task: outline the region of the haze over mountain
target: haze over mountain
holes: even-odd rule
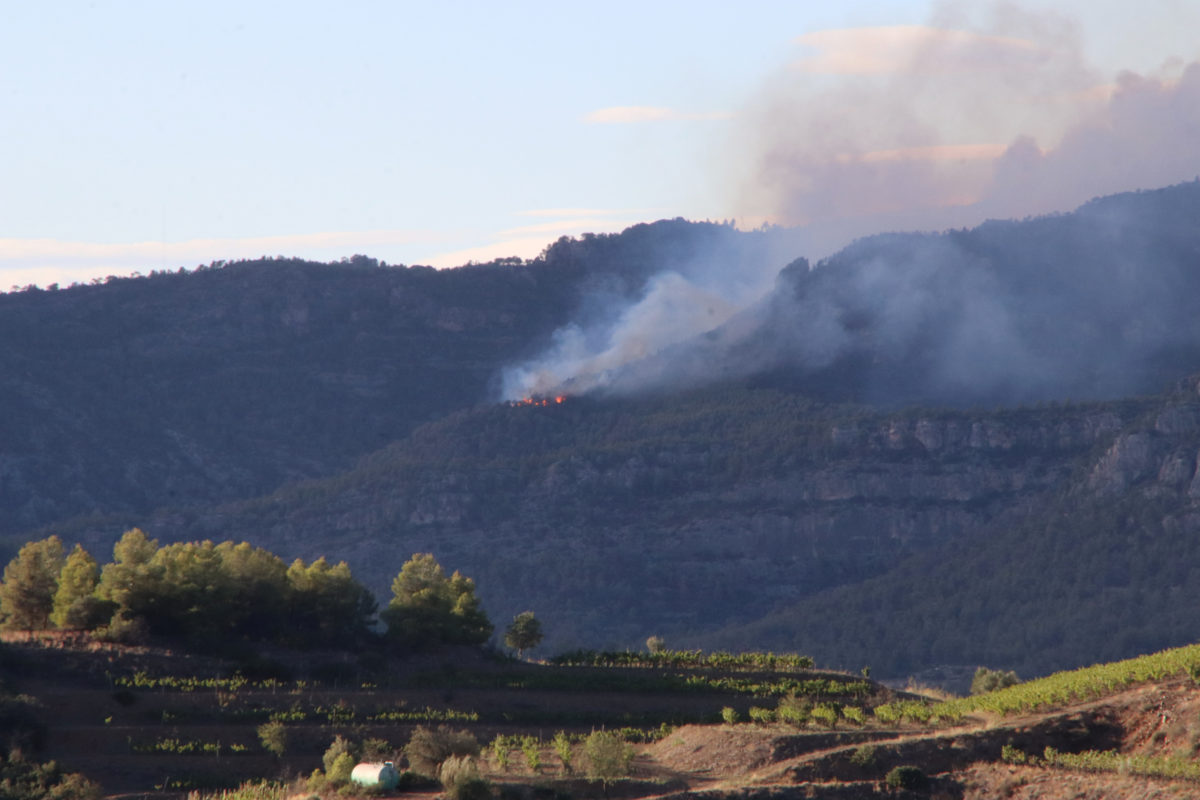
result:
[[[1194,593],[1199,412],[1192,373],[1200,372],[1200,330],[1190,303],[1200,288],[1200,182],[1094,200],[1073,213],[935,234],[899,234],[867,238],[809,267],[786,229],[745,233],[724,225],[666,220],[612,235],[560,239],[534,261],[509,260],[443,271],[381,265],[365,256],[330,265],[275,259],[0,297],[1,500],[11,545],[52,530],[101,554],[126,527],[137,525],[161,540],[246,539],[285,556],[345,558],[380,593],[410,553],[425,550],[475,578],[494,620],[531,608],[545,619],[550,645],[638,645],[652,633],[679,643],[732,643],[809,651],[827,663],[904,673],[957,658],[1041,671],[1103,656],[1114,657],[1200,635],[1188,614],[1164,612],[1162,604]],[[1043,639],[1022,639],[1015,619],[1035,609],[1046,616]],[[545,407],[497,402],[560,391],[568,400]],[[1019,573],[1045,579],[1013,599]],[[1058,567],[1080,577],[1056,584]]]
[[[1191,303],[1200,287],[1195,258],[1200,249],[1200,184],[1186,184],[1158,191],[1094,200],[1072,214],[1015,222],[989,222],[977,228],[940,234],[893,234],[866,238],[812,267],[799,258],[778,274],[772,292],[749,302],[758,273],[740,269],[713,270],[707,261],[664,267],[637,302],[615,301],[595,320],[574,321],[556,332],[554,345],[538,358],[505,374],[507,398],[598,390],[618,394],[675,388],[769,372],[788,374],[784,382],[807,391],[888,406],[919,402],[950,406],[1114,397],[1156,389],[1200,362],[1200,322]]]

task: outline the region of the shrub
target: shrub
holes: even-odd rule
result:
[[[149,639],[149,629],[142,617],[126,615],[123,611],[114,615],[108,625],[96,629],[93,636],[101,641],[119,644],[141,644]]]
[[[497,734],[490,745],[494,759],[498,767],[503,771],[507,772],[510,764],[510,759],[509,754],[511,747],[511,742],[508,736],[501,734]]]
[[[259,726],[257,730],[260,741],[265,749],[277,757],[282,757],[286,752],[288,741],[288,733],[285,725],[278,721],[271,721]]]
[[[755,706],[751,706],[748,712],[749,717],[751,721],[760,724],[769,724],[774,721],[775,716],[773,711],[769,709]]]
[[[332,779],[332,774],[335,763],[340,756],[344,754],[350,754],[352,759],[356,759],[356,750],[351,742],[338,734],[322,756],[322,761],[325,774]]]
[[[617,733],[610,731],[593,731],[584,742],[584,749],[588,762],[588,774],[590,778],[602,781],[605,785],[614,780],[628,775],[633,757],[633,750]]]
[[[981,665],[975,672],[970,689],[972,695],[984,694],[1018,684],[1020,680],[1014,671],[992,670]]]
[[[358,760],[352,752],[343,752],[335,758],[330,767],[326,772],[327,779],[332,783],[338,785],[349,782],[352,772]]]
[[[484,800],[491,797],[491,790],[489,784],[481,778],[475,758],[468,755],[451,755],[444,760],[439,769],[439,779],[449,800]]]
[[[875,763],[875,747],[871,745],[862,745],[853,752],[849,760],[851,764],[857,767],[864,768],[869,767]]]
[[[362,759],[367,762],[372,762],[395,761],[395,748],[387,741],[380,738],[371,738],[363,741],[361,749],[362,751]]]
[[[901,718],[900,712],[896,706],[892,704],[880,704],[874,708],[872,712],[876,718],[881,724],[890,725],[898,723]]]
[[[920,791],[928,787],[928,780],[924,773],[917,767],[909,765],[896,766],[886,774],[885,781],[886,786],[892,789],[901,789],[913,791]]]
[[[560,730],[555,735],[552,741],[553,747],[562,765],[565,774],[571,774],[571,764],[573,752],[571,743],[569,738],[565,732]]]
[[[835,727],[839,715],[837,705],[826,703],[822,703],[813,707],[811,711],[812,720],[822,723],[831,728]]]
[[[0,795],[9,800],[42,800],[47,797],[56,800],[98,800],[101,789],[78,773],[65,773],[53,762],[40,764],[24,760],[18,749],[6,755],[0,754]]]
[[[740,716],[734,708],[726,706],[722,708],[721,713],[722,720],[727,724],[733,725],[739,722]]]
[[[811,717],[812,703],[808,699],[795,696],[789,696],[779,699],[776,710],[776,717],[779,721],[788,723],[798,727],[806,724]]]
[[[464,756],[477,757],[480,752],[480,746],[474,735],[465,730],[453,730],[442,724],[435,730],[421,725],[415,729],[404,751],[413,770],[429,777],[440,777],[440,766],[451,756]]]
[[[1025,764],[1029,762],[1029,757],[1027,753],[1009,743],[1003,746],[1001,752],[1001,758],[1005,763],[1014,764]]]
[[[521,749],[526,760],[528,766],[531,771],[536,773],[540,770],[541,762],[540,741],[536,738],[532,736],[524,736],[521,741]]]
[[[841,710],[841,714],[845,719],[858,725],[865,725],[865,716],[862,708],[855,706],[846,705]]]

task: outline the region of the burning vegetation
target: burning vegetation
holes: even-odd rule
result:
[[[510,407],[517,407],[528,406],[543,407],[562,404],[568,399],[564,394],[551,397],[530,396],[517,400],[508,402]]]

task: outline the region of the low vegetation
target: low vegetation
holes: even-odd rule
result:
[[[1164,781],[1200,781],[1192,761],[1200,726],[1190,723],[1200,705],[1170,706],[1164,697],[1191,704],[1198,646],[1052,676],[970,697],[940,702],[887,690],[858,675],[676,667],[517,665],[502,656],[469,672],[446,668],[437,687],[400,688],[404,681],[378,674],[380,684],[328,686],[307,676],[286,681],[235,676],[154,674],[145,667],[109,675],[95,691],[110,716],[93,720],[98,736],[127,736],[127,751],[113,759],[138,759],[138,770],[157,772],[154,789],[193,792],[192,800],[276,800],[280,795],[357,796],[379,793],[353,783],[351,773],[360,761],[396,762],[398,791],[439,791],[456,800],[533,796],[532,791],[592,798],[609,795],[619,781],[622,798],[667,793],[655,770],[681,775],[751,747],[737,762],[767,783],[869,781],[892,792],[942,792],[974,800],[1005,794],[993,784],[986,794],[956,794],[960,772],[976,762],[1002,764],[1043,775],[1089,775],[1100,781],[1135,776]],[[1078,736],[1092,727],[1073,703],[1108,699],[1160,721],[1179,718],[1157,750],[1139,749],[1097,737],[1090,748]],[[17,755],[28,786],[15,800],[93,800],[100,789],[80,776]],[[455,684],[456,678],[485,675],[489,669],[501,676],[520,674],[570,678],[551,695],[501,681],[486,689],[469,689],[478,710],[433,705],[423,699],[439,695],[445,704],[471,684]],[[767,678],[865,686],[862,697],[791,693],[765,700],[736,691],[737,681]],[[1059,685],[1073,686],[1056,705],[1028,700],[1010,705],[1047,722],[986,722],[999,698],[1015,698],[1018,691],[1044,693]],[[648,719],[684,704],[703,710],[704,725],[612,725],[622,713]],[[546,717],[522,717],[531,703],[574,707],[537,713],[574,714],[568,727],[549,727]],[[704,692],[677,678],[688,675],[711,678]],[[1094,710],[1100,732],[1120,715]],[[95,662],[123,652],[135,663],[141,650],[115,648]],[[54,658],[33,640],[18,651]],[[306,777],[285,783],[264,783],[261,779],[290,774]],[[762,761],[764,751],[780,762],[775,776]],[[970,723],[948,738],[943,731],[957,722]],[[598,688],[579,680],[594,675],[605,678]],[[643,691],[647,682],[660,687],[661,695]],[[691,752],[698,761],[670,762]]]
[[[1155,680],[1189,688],[1200,683],[1200,644],[1020,682],[1014,672],[979,668],[969,697],[941,700],[889,690],[860,673],[816,671],[811,658],[793,653],[739,653],[668,649],[660,637],[651,637],[644,652],[575,650],[534,665],[478,646],[494,632],[468,577],[446,573],[431,554],[417,554],[400,568],[379,634],[368,628],[377,604],[342,564],[296,561],[289,567],[267,551],[229,542],[161,546],[134,529],[118,542],[112,563],[100,566],[79,546],[67,555],[55,536],[28,544],[9,564],[0,593],[0,608],[14,648],[97,698],[89,720],[71,723],[117,743],[109,760],[137,758],[138,769],[158,775],[152,788],[163,791],[222,789],[228,800],[273,800],[276,792],[347,796],[369,792],[350,777],[363,760],[408,765],[399,775],[399,790],[440,788],[450,800],[476,800],[536,791],[603,793],[636,775],[623,794],[663,793],[637,765],[654,752],[669,752],[681,725],[707,725],[738,747],[756,742],[778,758],[801,758],[786,774],[799,783],[812,777],[873,781],[891,791],[929,791],[969,757],[1029,769],[1200,781],[1192,760],[1200,733],[1180,723],[1185,746],[1172,752],[1136,752],[1099,741],[1085,748],[1052,725],[1032,739],[1028,721],[1006,731],[1004,717],[1019,713],[1053,716],[1073,704],[1114,698]],[[34,758],[54,726],[34,698],[8,693],[0,697],[0,721],[9,728],[3,800],[93,800],[101,789],[86,778]],[[218,652],[211,634],[219,614],[227,614],[242,643],[267,642],[279,655],[199,660]],[[532,612],[524,612],[506,629],[506,643],[519,654],[539,644],[542,630]],[[310,636],[265,630],[291,603],[317,628]],[[35,681],[42,668],[8,662],[16,650],[0,650],[0,675]],[[321,633],[325,599],[352,619],[349,632]],[[115,642],[114,625],[136,633],[141,641],[181,647],[181,653]],[[969,721],[950,751],[938,732]],[[263,783],[262,777],[306,774],[293,785]],[[343,645],[322,664],[319,643]],[[181,626],[182,636],[164,637],[168,621]],[[57,691],[59,678],[47,678],[48,691]],[[421,668],[409,657],[422,649]]]
[[[54,762],[39,763],[28,760],[19,749],[0,754],[0,796],[10,800],[97,800],[100,796],[100,787],[80,774],[65,772]]]
[[[1047,677],[1010,686],[987,693],[941,703],[929,710],[930,716],[945,719],[957,719],[967,714],[985,712],[1003,715],[1022,713],[1084,700],[1092,700],[1116,693],[1134,684],[1177,676],[1200,676],[1200,644],[1161,651],[1135,658],[1056,673]]]
[[[792,653],[750,652],[731,653],[726,651],[706,652],[699,650],[672,650],[663,648],[660,640],[653,643],[648,639],[648,651],[614,651],[576,650],[549,658],[548,663],[561,666],[686,668],[702,668],[727,671],[784,672],[804,672],[814,669],[813,658]],[[659,637],[649,637],[655,641]]]

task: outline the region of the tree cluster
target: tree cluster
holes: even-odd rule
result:
[[[109,639],[139,639],[147,636],[180,638],[203,644],[232,640],[267,641],[298,647],[354,647],[376,638],[375,617],[378,605],[371,593],[353,577],[345,561],[331,565],[323,556],[307,564],[298,558],[289,565],[273,553],[246,543],[185,542],[162,546],[137,528],[127,531],[114,547],[112,561],[102,566],[79,544],[67,556],[58,536],[27,543],[5,569],[0,589],[0,627],[10,630],[87,630]],[[394,597],[381,615],[387,627],[383,640],[412,649],[436,643],[481,644],[492,634],[492,626],[479,604],[473,581],[457,572],[448,577],[431,554],[418,554],[403,565],[393,584]]]

